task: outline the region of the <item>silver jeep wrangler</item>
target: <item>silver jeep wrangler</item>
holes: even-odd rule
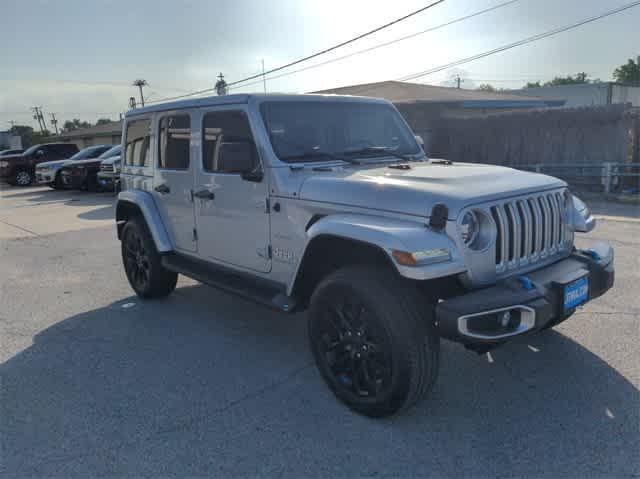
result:
[[[481,353],[517,336],[552,327],[570,316],[578,306],[603,294],[614,285],[613,250],[605,243],[586,251],[574,248],[574,232],[589,232],[596,224],[588,208],[557,178],[489,165],[461,164],[427,158],[419,141],[391,103],[378,99],[315,95],[230,95],[156,105],[127,112],[123,137],[122,191],[118,198],[116,218],[125,272],[132,287],[141,298],[161,298],[173,292],[179,273],[286,312],[308,309],[308,338],[319,372],[336,396],[356,412],[373,417],[387,416],[412,405],[433,386],[438,370],[440,337],[455,341]]]

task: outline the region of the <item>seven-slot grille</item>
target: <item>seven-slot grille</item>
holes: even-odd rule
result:
[[[114,168],[113,164],[103,164],[100,166],[100,170],[104,172],[114,172]]]
[[[570,199],[567,191],[538,194],[516,199],[500,204],[492,206],[490,210],[497,227],[496,250],[496,272],[499,274],[509,270],[525,266],[567,250],[573,244],[573,234],[568,225],[567,214]]]

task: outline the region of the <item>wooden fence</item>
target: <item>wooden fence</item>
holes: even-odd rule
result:
[[[429,153],[432,157],[441,157],[456,161],[512,165],[529,165],[540,164],[625,162],[632,161],[633,151],[637,149],[639,116],[635,110],[626,105],[609,105],[611,106],[568,109],[550,109],[492,114],[479,118],[441,118],[437,124],[432,126]]]

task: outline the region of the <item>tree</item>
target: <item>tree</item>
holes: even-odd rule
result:
[[[492,92],[496,92],[499,90],[490,84],[480,84],[478,88],[476,89],[479,91]]]
[[[569,75],[565,77],[554,77],[553,80],[545,82],[544,86],[572,85],[573,84],[584,84],[592,82],[588,78],[588,74],[584,72],[579,72],[575,76]]]
[[[540,81],[535,81],[537,82],[528,82],[525,86],[525,88],[537,88],[541,87],[541,85]]]
[[[69,131],[73,131],[78,129],[87,128],[93,126],[89,123],[85,121],[81,121],[78,119],[74,119],[70,121],[66,121],[63,126],[63,130],[68,132]]]
[[[35,132],[33,128],[29,126],[25,125],[15,125],[9,130],[11,134],[20,136],[22,140],[22,144],[25,149],[36,144],[42,143],[52,134],[46,129],[44,133],[40,132]]]
[[[627,63],[615,69],[613,73],[613,77],[615,81],[621,83],[625,83],[633,85],[640,86],[640,56],[635,63],[633,59],[629,59]]]
[[[96,125],[98,125],[107,124],[112,122],[112,120],[108,118],[101,118],[97,120]]]

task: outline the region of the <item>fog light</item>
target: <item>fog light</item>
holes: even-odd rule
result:
[[[505,328],[508,326],[511,319],[511,315],[510,311],[505,311],[499,315],[500,317],[500,323],[503,328]]]

